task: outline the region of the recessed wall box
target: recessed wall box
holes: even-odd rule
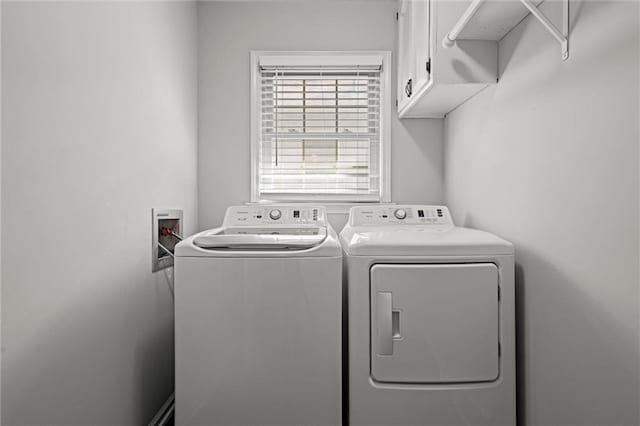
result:
[[[179,209],[154,209],[152,211],[152,271],[155,272],[173,266],[174,262],[173,253],[175,245],[181,240],[183,228],[183,210]]]

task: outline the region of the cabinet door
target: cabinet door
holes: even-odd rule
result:
[[[415,69],[413,85],[413,93],[418,91],[429,82],[430,70],[426,69],[431,66],[428,65],[430,57],[430,0],[412,0],[412,36],[413,40],[412,44]]]
[[[495,381],[499,375],[499,317],[498,268],[492,263],[427,265],[391,264],[380,264],[372,266],[370,274],[371,350],[371,377],[378,382],[399,383],[466,383]]]
[[[410,99],[412,92],[412,86],[415,79],[415,59],[413,43],[413,24],[414,26],[413,12],[414,0],[400,0],[398,4],[398,94],[397,96],[399,108]]]

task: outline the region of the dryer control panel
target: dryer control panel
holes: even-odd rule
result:
[[[454,225],[447,207],[443,206],[407,205],[392,205],[386,206],[379,205],[373,206],[354,207],[351,209],[350,220],[351,226],[375,225],[377,226],[386,225],[433,225],[447,227],[455,226]]]
[[[286,205],[275,204],[271,205],[260,205],[232,206],[227,209],[224,221],[223,226],[254,225],[268,225],[270,224],[287,225],[312,224],[322,226],[326,225],[326,215],[324,207],[318,206],[296,205]]]

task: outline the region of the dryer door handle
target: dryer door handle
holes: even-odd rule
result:
[[[377,292],[376,317],[376,351],[377,355],[389,356],[393,354],[392,300],[392,292]]]

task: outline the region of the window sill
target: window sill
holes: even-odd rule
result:
[[[327,210],[327,214],[338,215],[348,215],[351,207],[358,206],[366,206],[393,205],[396,203],[390,202],[362,202],[340,203],[315,202],[311,201],[301,202],[274,202],[271,201],[267,202],[249,202],[245,204],[250,205],[258,205],[281,204],[312,204],[324,206]]]

